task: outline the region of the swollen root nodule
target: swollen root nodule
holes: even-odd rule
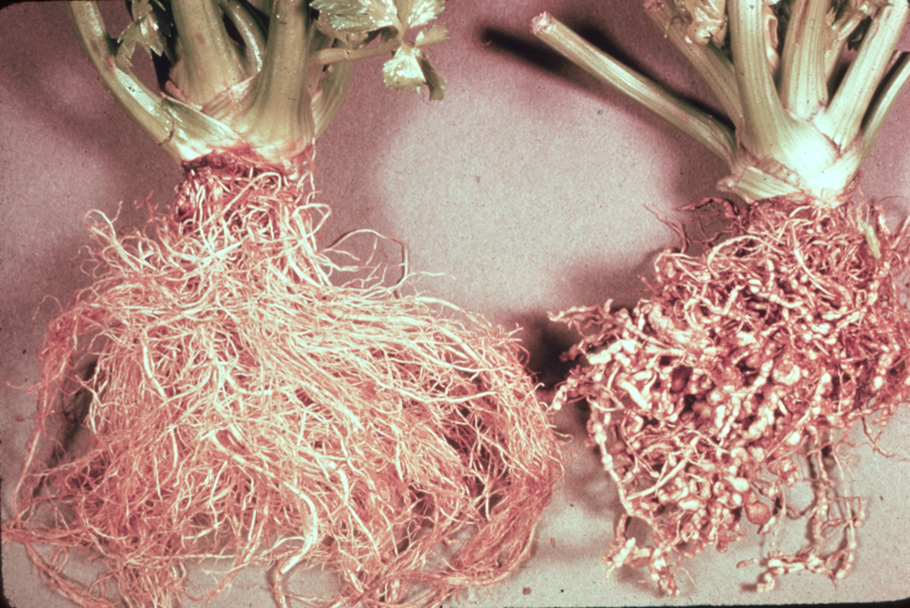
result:
[[[765,569],[757,589],[770,590],[777,575],[804,569],[841,579],[851,570],[856,548],[855,530],[864,520],[862,500],[843,491],[848,428],[862,420],[875,448],[879,434],[910,389],[910,323],[898,280],[910,261],[904,230],[893,236],[876,213],[868,225],[854,206],[827,210],[774,198],[751,205],[746,217],[728,213],[733,225],[728,238],[697,256],[666,252],[657,258],[651,296],[631,310],[610,311],[610,305],[572,309],[558,316],[585,336],[567,355],[583,360],[557,394],[556,405],[585,398],[592,408],[588,431],[601,452],[603,465],[616,484],[625,510],[604,560],[609,570],[625,565],[649,567],[651,577],[666,593],[678,594],[675,576],[681,556],[690,557],[712,544],[720,551],[744,536],[743,517],[765,534],[784,517],[806,517],[809,543],[793,555],[772,551],[761,561]],[[802,475],[806,470],[815,496],[811,506],[802,514],[788,503],[789,491]],[[651,528],[651,546],[640,546],[625,534],[629,516],[644,520]]]
[[[145,232],[118,239],[108,219],[94,215],[94,280],[51,325],[43,351],[37,428],[32,434],[12,520],[4,524],[3,539],[23,542],[33,560],[59,591],[84,606],[111,606],[117,594],[130,606],[174,606],[184,597],[207,600],[222,591],[247,564],[269,567],[274,601],[284,607],[293,596],[283,585],[291,569],[318,565],[338,575],[336,597],[308,598],[311,603],[372,606],[434,603],[463,588],[490,584],[503,578],[529,555],[532,532],[561,472],[559,449],[512,340],[476,317],[434,300],[396,294],[379,280],[335,285],[331,276],[341,270],[315,243],[325,209],[312,203],[311,176],[239,166],[224,156],[189,167],[170,215],[153,219]],[[61,569],[71,548],[103,561],[106,569],[90,587],[72,582]],[[186,565],[213,559],[220,575],[211,587],[199,587],[187,577]],[[79,450],[63,450],[66,418],[80,418],[89,435]],[[53,553],[40,553],[35,545],[51,545]]]

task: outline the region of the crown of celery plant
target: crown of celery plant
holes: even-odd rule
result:
[[[431,101],[442,99],[446,82],[431,64],[424,47],[447,39],[447,28],[441,23],[430,25],[444,9],[442,0],[154,0],[130,0],[132,21],[117,40],[109,36],[97,2],[67,2],[81,45],[104,84],[129,116],[159,145],[180,161],[193,160],[218,151],[242,152],[261,162],[285,164],[300,154],[321,135],[338,112],[350,81],[353,60],[392,54],[383,67],[384,82],[392,88],[416,91],[427,85]],[[137,43],[166,64],[169,72],[161,94],[140,81],[131,71],[131,59]]]
[[[910,79],[910,53],[894,50],[910,11],[908,0],[645,0],[645,11],[700,73],[727,115],[719,119],[677,98],[657,84],[596,49],[546,12],[534,20],[533,33],[572,61],[689,134],[728,164],[731,172],[718,186],[750,200],[781,196],[809,198],[823,205],[834,205],[851,197],[855,179],[897,97]],[[845,73],[840,70],[847,48],[857,52]]]

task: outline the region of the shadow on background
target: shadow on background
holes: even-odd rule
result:
[[[611,110],[625,113],[651,128],[659,130],[662,139],[676,150],[671,156],[680,160],[680,172],[675,181],[678,206],[689,204],[700,196],[717,195],[716,182],[727,174],[728,169],[723,162],[670,124],[613,89],[528,33],[518,34],[493,27],[483,29],[481,35],[491,50],[531,66],[551,77],[561,80],[574,89],[581,90],[608,103]],[[635,53],[624,50],[629,44],[614,42],[614,38],[604,28],[593,25],[590,17],[565,17],[560,14],[560,19],[580,36],[602,51],[672,92],[681,99],[732,127],[719,106],[712,105],[715,101],[699,78],[698,74],[672,45],[655,31],[654,45],[643,47],[648,51]],[[691,74],[690,82],[695,83],[694,95],[688,95],[667,84],[649,65],[658,66],[663,73]],[[613,12],[628,12],[628,3],[637,13],[627,17],[641,19],[641,5],[625,2],[622,7],[611,8],[611,23],[621,22],[624,16]],[[659,62],[653,61],[655,52],[661,57]],[[633,55],[646,55],[643,62]],[[636,41],[638,46],[652,41]]]

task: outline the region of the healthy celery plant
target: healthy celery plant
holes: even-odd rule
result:
[[[439,0],[133,0],[131,23],[116,40],[108,34],[96,2],[67,2],[80,42],[104,84],[128,114],[155,142],[182,163],[185,175],[166,214],[151,210],[148,226],[119,235],[111,219],[96,211],[86,221],[93,238],[87,262],[93,280],[50,325],[42,348],[37,417],[2,542],[19,541],[54,589],[83,606],[111,608],[121,600],[132,606],[170,608],[186,599],[206,601],[223,592],[247,565],[266,567],[274,603],[283,608],[293,599],[326,606],[431,605],[467,588],[494,584],[507,576],[529,556],[535,527],[561,471],[559,450],[513,337],[449,303],[411,293],[407,277],[389,286],[387,269],[318,240],[330,208],[315,201],[313,144],[336,115],[349,84],[353,60],[391,54],[382,69],[386,85],[442,98],[446,81],[433,69],[424,48],[447,39],[446,27],[432,23],[444,7]],[[316,566],[338,577],[329,597],[303,597],[284,587],[292,570]],[[130,66],[137,45],[157,56],[164,84],[158,93],[135,77]],[[104,567],[88,586],[70,577],[64,567],[70,552],[100,560]],[[193,564],[215,572],[207,587],[188,575]]]

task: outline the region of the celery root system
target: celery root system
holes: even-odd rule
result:
[[[566,355],[581,362],[557,394],[555,406],[583,398],[592,406],[588,430],[626,508],[604,560],[609,570],[625,565],[649,567],[651,577],[669,595],[679,593],[675,575],[682,556],[690,557],[712,544],[721,552],[746,534],[745,519],[766,534],[785,518],[806,518],[809,542],[794,555],[772,550],[761,561],[765,571],[758,579],[757,590],[771,590],[777,575],[805,569],[841,580],[851,569],[857,546],[855,532],[864,520],[862,499],[849,493],[844,475],[849,463],[849,429],[861,421],[873,447],[878,450],[878,435],[910,391],[910,325],[903,287],[910,253],[904,228],[892,235],[873,206],[845,205],[832,210],[779,198],[752,203],[743,215],[725,202],[720,206],[732,225],[725,239],[697,255],[666,251],[657,258],[650,295],[631,310],[611,310],[611,304],[571,309],[555,317],[581,332],[583,340]],[[651,543],[643,547],[626,534],[629,517],[640,518],[651,527]],[[788,498],[800,478],[810,484],[815,497],[808,508],[798,510]]]
[[[529,555],[532,533],[561,472],[559,449],[511,337],[453,306],[416,295],[401,295],[378,277],[338,284],[342,267],[316,241],[326,209],[313,201],[312,172],[306,167],[295,175],[266,167],[251,168],[225,154],[191,164],[168,216],[154,216],[144,231],[119,238],[107,217],[91,214],[93,284],[51,323],[43,350],[37,426],[28,443],[27,464],[18,485],[13,518],[3,524],[3,539],[19,541],[56,589],[83,606],[114,606],[118,594],[129,606],[173,606],[183,598],[206,600],[221,592],[246,565],[267,566],[277,606],[299,598],[318,604],[373,606],[434,603],[463,589],[501,580]],[[337,596],[300,598],[284,586],[291,569],[318,565],[337,574]],[[62,569],[71,550],[79,550],[102,561],[107,569],[88,587],[72,581]],[[218,574],[211,586],[198,586],[187,577],[187,565],[214,561]],[[74,421],[89,430],[78,451],[69,441]]]

